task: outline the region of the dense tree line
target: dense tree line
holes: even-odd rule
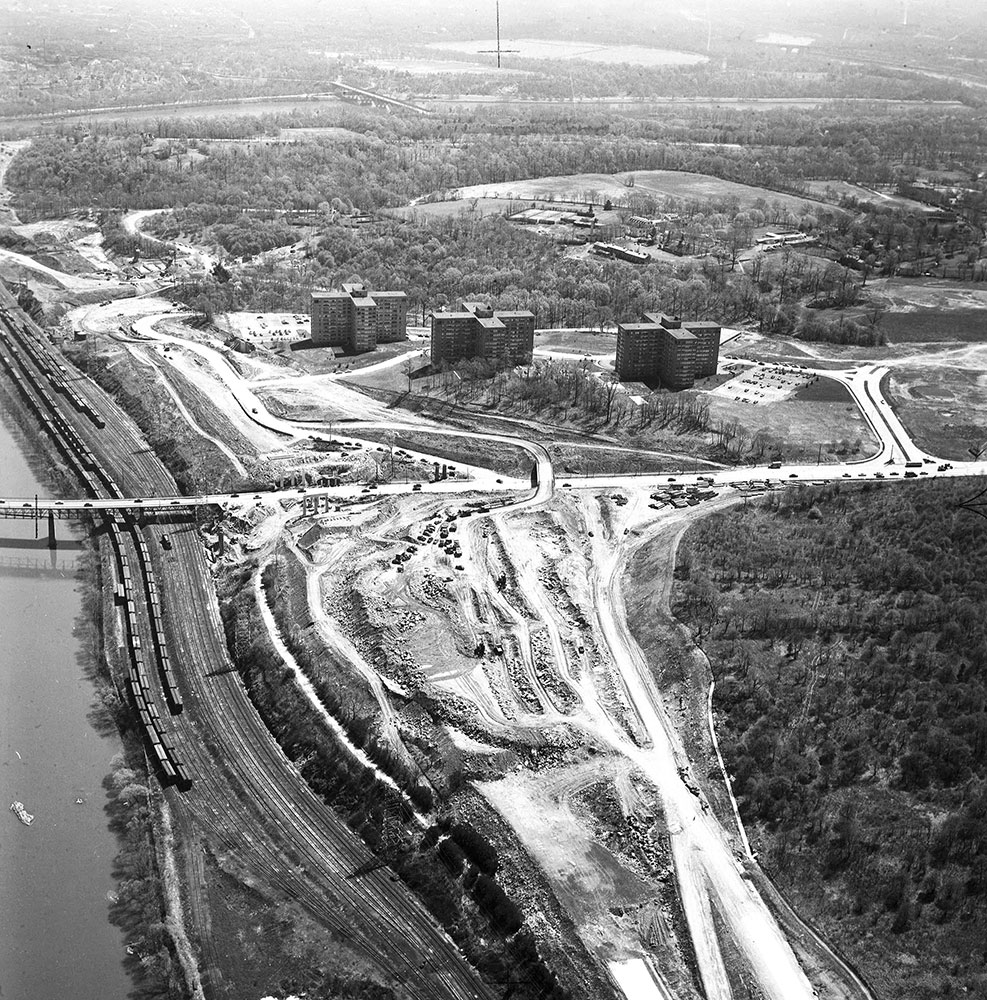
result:
[[[92,134],[73,131],[37,139],[14,160],[7,177],[22,212],[55,217],[86,206],[137,208],[182,207],[205,204],[234,209],[313,209],[337,196],[364,211],[403,203],[431,192],[451,192],[463,186],[583,172],[602,173],[667,169],[704,173],[747,184],[805,195],[809,179],[844,179],[866,184],[892,182],[899,176],[914,177],[914,167],[967,169],[974,177],[978,153],[987,139],[984,123],[959,114],[913,112],[898,119],[845,113],[815,116],[802,111],[755,115],[692,112],[684,125],[624,116],[508,114],[478,123],[469,116],[431,119],[376,118],[357,111],[313,116],[314,121],[343,127],[349,131],[285,146],[200,143],[208,156],[179,171],[173,162],[140,155],[142,135],[101,124]],[[224,123],[183,121],[172,123],[177,137],[220,134]],[[303,114],[268,118],[270,127],[307,121]],[[232,118],[225,130],[256,129],[257,120],[238,127]]]
[[[936,989],[902,981],[900,997],[926,997],[965,984],[973,994],[987,987],[983,947],[987,893],[987,589],[987,521],[959,505],[976,491],[975,485],[929,483],[859,491],[835,486],[784,494],[741,512],[716,515],[690,530],[678,559],[675,609],[704,646],[713,668],[724,749],[743,815],[756,828],[767,863],[783,883],[802,893],[821,878],[827,894],[812,901],[849,942],[866,928],[877,937],[862,960],[885,973],[900,947],[915,948],[934,964]],[[884,935],[903,935],[895,946]]]

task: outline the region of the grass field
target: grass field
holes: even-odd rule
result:
[[[643,66],[671,66],[694,65],[709,61],[706,56],[694,53],[632,45],[605,45],[583,42],[543,39],[521,38],[502,41],[503,49],[517,50],[516,55],[521,58],[570,60],[576,59],[609,64],[626,63]],[[486,39],[433,43],[429,47],[446,51],[471,53],[495,50],[498,44],[496,39]]]
[[[895,411],[919,447],[938,457],[955,460],[971,460],[968,449],[987,443],[987,378],[978,370],[931,366],[900,369],[888,381],[888,393]]]
[[[454,73],[473,73],[490,74],[498,72],[494,65],[437,59],[405,58],[367,60],[367,65],[386,71],[408,73],[414,75],[424,75]],[[516,73],[525,71],[503,69],[499,72]]]
[[[461,214],[475,210],[477,217],[493,215],[513,214],[529,207],[528,203],[517,203],[513,199],[497,198],[480,198],[464,197],[460,199],[420,204],[385,210],[385,214],[408,219],[422,219],[456,217]]]
[[[785,442],[783,453],[787,461],[814,461],[820,457],[823,463],[868,457],[876,451],[877,442],[854,403],[797,399],[775,402],[765,405],[754,405],[710,395],[710,414],[714,422],[738,420],[751,434],[764,430],[771,438]],[[847,454],[836,454],[831,447],[845,441],[851,446]],[[854,451],[854,446],[859,439],[859,450]]]
[[[811,383],[796,391],[793,398],[800,401],[813,402],[835,402],[847,404],[852,403],[852,397],[848,389],[841,383],[829,378],[820,378],[816,381]]]
[[[937,309],[947,311],[957,309],[987,309],[987,288],[984,284],[950,279],[895,277],[891,278],[872,278],[867,286],[870,297],[879,302],[890,311],[908,311],[912,309]]]
[[[681,171],[659,170],[655,171],[637,171],[615,174],[589,173],[547,177],[469,186],[459,189],[462,198],[511,197],[521,200],[550,199],[580,201],[624,198],[636,194],[660,198],[705,200],[710,199],[735,201],[742,207],[752,207],[760,200],[767,203],[778,202],[787,210],[800,214],[804,205],[821,205],[813,200],[726,180],[709,175]]]
[[[933,208],[920,202],[899,196],[878,192],[841,180],[818,180],[807,182],[810,196],[830,202],[829,192],[835,192],[836,200],[841,196],[848,196],[880,206],[898,208],[913,212],[932,212]]]
[[[354,372],[373,366],[414,349],[418,345],[404,341],[393,343],[381,344],[373,351],[358,353],[347,353],[341,348],[311,348],[283,351],[282,355],[290,366],[306,374],[343,373]],[[400,364],[392,369],[384,369],[384,372],[392,371],[402,378]]]
[[[909,312],[886,312],[881,320],[880,328],[886,335],[889,344],[937,341],[952,341],[975,342],[987,341],[987,310],[974,308],[945,311],[920,309]]]
[[[564,353],[598,355],[613,354],[616,350],[616,334],[609,332],[602,333],[590,330],[548,330],[536,333],[534,344],[536,350],[540,348]]]

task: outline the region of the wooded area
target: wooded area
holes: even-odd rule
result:
[[[678,557],[675,610],[708,654],[717,685],[715,704],[725,759],[745,818],[769,872],[835,935],[866,973],[895,986],[888,994],[909,999],[942,996],[965,986],[973,996],[987,990],[985,899],[987,895],[987,596],[987,520],[960,505],[978,486],[943,482],[888,488],[834,486],[785,492],[696,524],[686,536]],[[920,959],[917,964],[896,959],[902,950]]]
[[[887,155],[901,156],[896,175],[905,184],[937,140],[965,149],[987,136],[963,116],[910,115],[910,132],[894,125],[864,134],[875,122],[832,118],[823,132],[801,112],[750,117],[694,114],[692,136],[717,128],[729,136],[776,142],[785,126],[804,145],[734,149],[678,144],[649,122],[625,118],[626,132],[617,135],[614,121],[542,116],[510,117],[470,131],[468,122],[389,118],[385,123],[346,111],[333,135],[280,146],[179,140],[178,149],[193,148],[194,158],[157,160],[149,151],[146,134],[76,133],[39,139],[14,160],[7,175],[23,217],[55,217],[90,209],[100,217],[108,249],[127,255],[142,252],[141,242],[120,229],[121,212],[139,208],[174,208],[145,222],[160,237],[222,247],[230,256],[251,261],[236,283],[209,278],[184,282],[178,296],[207,314],[232,309],[305,311],[311,288],[332,286],[358,273],[371,287],[402,287],[421,314],[464,297],[489,298],[500,308],[531,308],[541,326],[602,326],[656,307],[731,324],[754,320],[764,332],[847,344],[880,345],[879,314],[853,309],[870,274],[893,274],[901,264],[932,268],[950,261],[960,277],[987,278],[975,237],[987,196],[971,188],[953,221],[934,221],[893,201],[865,202],[843,193],[843,208],[806,200],[796,212],[767,188],[798,194],[812,176],[846,176],[848,149],[852,150],[854,180],[890,178]],[[370,212],[457,192],[460,185],[545,175],[664,168],[691,171],[759,187],[766,195],[742,206],[735,195],[671,199],[629,184],[617,202],[629,213],[674,210],[680,251],[699,256],[641,266],[572,255],[566,246],[508,224],[502,216],[479,217],[464,199],[461,214],[395,220],[379,213],[371,224],[353,228],[347,213]],[[765,224],[799,229],[819,242],[812,256],[789,248],[736,266],[738,256]],[[307,246],[285,266],[255,259],[263,251],[299,241]],[[728,257],[705,255],[714,241],[729,249]],[[305,227],[289,225],[291,213],[307,213]],[[161,245],[145,248],[156,257]]]

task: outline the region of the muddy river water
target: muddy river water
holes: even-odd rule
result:
[[[125,1000],[131,985],[123,969],[124,945],[121,932],[109,923],[108,912],[115,884],[110,871],[117,843],[107,827],[106,796],[101,783],[119,746],[117,738],[100,736],[88,720],[94,693],[78,659],[81,642],[75,634],[82,604],[82,585],[77,576],[79,535],[69,522],[55,522],[59,546],[53,553],[47,546],[47,523],[39,523],[36,542],[34,520],[0,519],[0,999],[5,1000]],[[0,407],[0,496],[33,498],[50,494],[28,463],[28,449],[9,416]],[[30,827],[23,825],[8,808],[17,799],[36,818]]]

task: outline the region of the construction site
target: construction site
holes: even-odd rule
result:
[[[853,974],[795,917],[757,868],[717,755],[705,682],[666,688],[657,680],[670,662],[701,679],[709,669],[667,608],[678,538],[694,519],[805,477],[850,475],[839,470],[772,466],[753,482],[750,470],[634,479],[617,475],[557,486],[549,452],[528,437],[471,429],[392,409],[349,384],[346,373],[300,374],[261,356],[240,357],[189,331],[163,304],[130,302],[82,308],[74,320],[92,341],[78,351],[109,350],[168,388],[175,412],[213,456],[253,485],[201,497],[222,510],[221,543],[210,534],[212,573],[223,603],[228,643],[274,651],[268,667],[240,671],[255,708],[301,776],[321,788],[323,754],[368,777],[376,791],[369,803],[343,794],[335,806],[374,852],[362,871],[391,870],[404,880],[414,856],[470,922],[513,927],[511,901],[538,899],[525,920],[561,989],[591,997],[734,997],[754,983],[768,997],[860,996]],[[783,396],[816,377],[810,370],[767,370],[757,377]],[[629,606],[629,565],[642,552],[665,568],[653,574],[642,604],[638,580]],[[642,633],[660,650],[660,663],[641,652]],[[856,474],[883,479],[878,456]],[[272,694],[275,674],[291,685]]]

